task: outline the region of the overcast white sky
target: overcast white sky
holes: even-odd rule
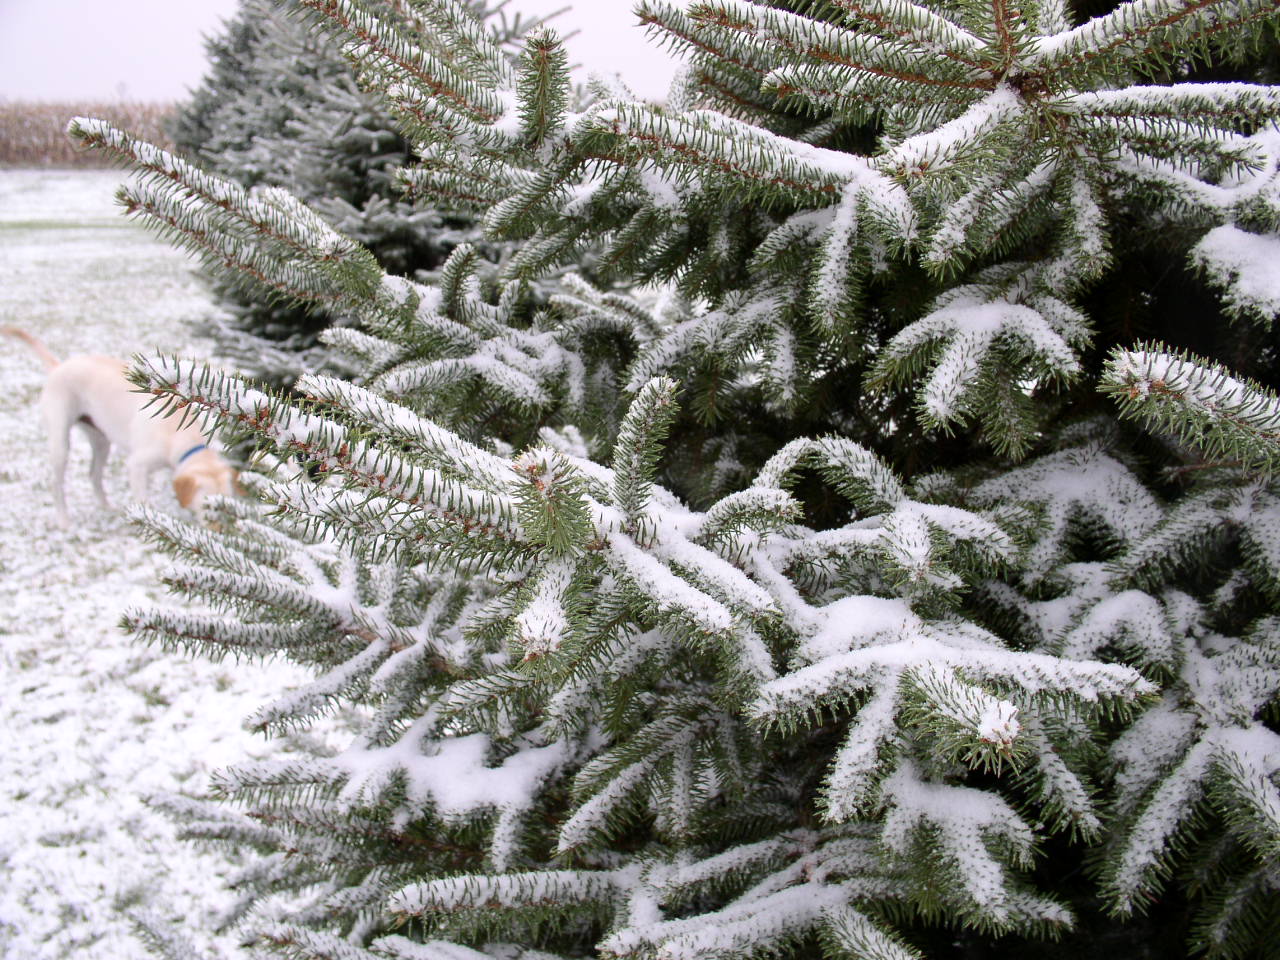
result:
[[[219,32],[221,22],[236,11],[238,0],[0,0],[0,100],[171,100],[183,98],[204,74],[204,36]],[[569,42],[570,57],[591,71],[621,73],[638,95],[662,99],[675,66],[664,53],[646,39],[631,10],[633,0],[577,0],[575,8],[552,22],[563,35],[576,27],[582,32]],[[544,15],[566,5],[566,0],[511,0],[507,10]]]

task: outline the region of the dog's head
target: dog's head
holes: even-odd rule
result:
[[[212,450],[205,450],[192,456],[173,477],[174,492],[181,506],[193,512],[200,520],[204,522],[204,502],[207,497],[216,495],[230,496],[238,492],[237,472],[220,454]]]

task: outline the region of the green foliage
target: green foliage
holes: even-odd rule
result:
[[[393,17],[365,0],[299,0],[341,43],[361,84],[386,100],[421,159],[395,176],[409,192],[482,226],[429,277],[404,278],[283,191],[253,193],[91,120],[72,133],[127,160],[144,176],[124,194],[133,212],[227,273],[295,302],[340,308],[362,326],[326,335],[359,371],[359,383],[308,373],[288,396],[178,359],[145,360],[134,377],[159,400],[254,441],[275,472],[251,482],[259,504],[224,502],[214,531],[142,513],[143,528],[186,563],[170,582],[214,613],[130,612],[126,625],[149,640],[207,655],[287,656],[316,670],[315,682],[264,707],[249,722],[281,736],[334,711],[353,710],[354,743],[223,771],[215,791],[244,808],[166,800],[191,834],[260,853],[238,880],[248,937],[287,956],[638,957],[1090,955],[1117,943],[1240,958],[1267,951],[1278,862],[1280,498],[1271,480],[1277,352],[1267,260],[1280,218],[1280,94],[1254,80],[1278,10],[1263,0],[1158,0],[1105,9],[859,0],[779,6],[730,0],[640,4],[640,20],[690,58],[666,105],[644,104],[605,80],[574,97],[557,38],[538,29],[513,56],[458,2],[426,0]]]

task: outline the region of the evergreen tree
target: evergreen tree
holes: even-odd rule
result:
[[[175,145],[207,170],[251,188],[261,185],[283,187],[310,205],[341,232],[363,243],[389,272],[412,276],[437,270],[454,247],[466,241],[480,246],[490,260],[500,260],[505,247],[484,241],[472,216],[405,202],[393,181],[394,172],[408,157],[410,148],[378,96],[360,89],[336,38],[310,24],[300,5],[269,0],[243,0],[237,14],[208,45],[211,70],[174,122]],[[279,386],[290,384],[302,371],[334,363],[332,356],[318,345],[318,334],[333,323],[348,319],[324,308],[263,297],[260,288],[237,277],[214,273],[209,277],[219,304],[231,318],[213,317],[205,329],[241,370]],[[484,2],[472,2],[466,7],[489,26],[499,43],[511,43],[530,27],[528,19],[507,16]],[[410,9],[396,0],[386,0],[373,7],[409,32],[421,28]]]
[[[147,640],[212,656],[285,656],[315,666],[317,679],[251,718],[265,732],[294,730],[341,703],[363,718],[354,743],[335,754],[227,769],[216,783],[223,802],[166,801],[192,836],[262,851],[237,884],[249,939],[289,957],[867,957],[1045,955],[1058,937],[1064,954],[1272,956],[1280,858],[1280,645],[1280,417],[1272,320],[1280,308],[1274,253],[1280,248],[1280,89],[1254,83],[1280,15],[1266,0],[1135,0],[1112,8],[896,1],[641,3],[640,18],[690,57],[668,107],[652,106],[605,82],[574,104],[555,34],[536,30],[512,61],[460,4],[438,0],[413,5],[441,42],[431,49],[360,0],[302,0],[346,40],[360,83],[383,94],[421,158],[398,177],[411,192],[480,216],[487,238],[516,245],[487,285],[475,247],[458,247],[432,284],[396,276],[284,190],[247,191],[96,121],[75,121],[73,135],[130,161],[142,175],[123,195],[129,209],[222,268],[302,304],[335,304],[363,325],[328,337],[363,368],[359,385],[311,373],[298,381],[299,402],[178,359],[148,361],[136,375],[158,397],[258,440],[280,467],[251,483],[263,505],[227,501],[217,532],[141,510],[143,529],[185,562],[172,586],[225,609],[221,616],[135,612],[127,626]],[[665,291],[652,303],[566,275],[545,305],[530,302],[530,286],[570,264]]]

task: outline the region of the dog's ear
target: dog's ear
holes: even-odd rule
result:
[[[198,481],[195,477],[188,474],[183,474],[173,478],[173,489],[182,508],[191,509],[198,487]]]

